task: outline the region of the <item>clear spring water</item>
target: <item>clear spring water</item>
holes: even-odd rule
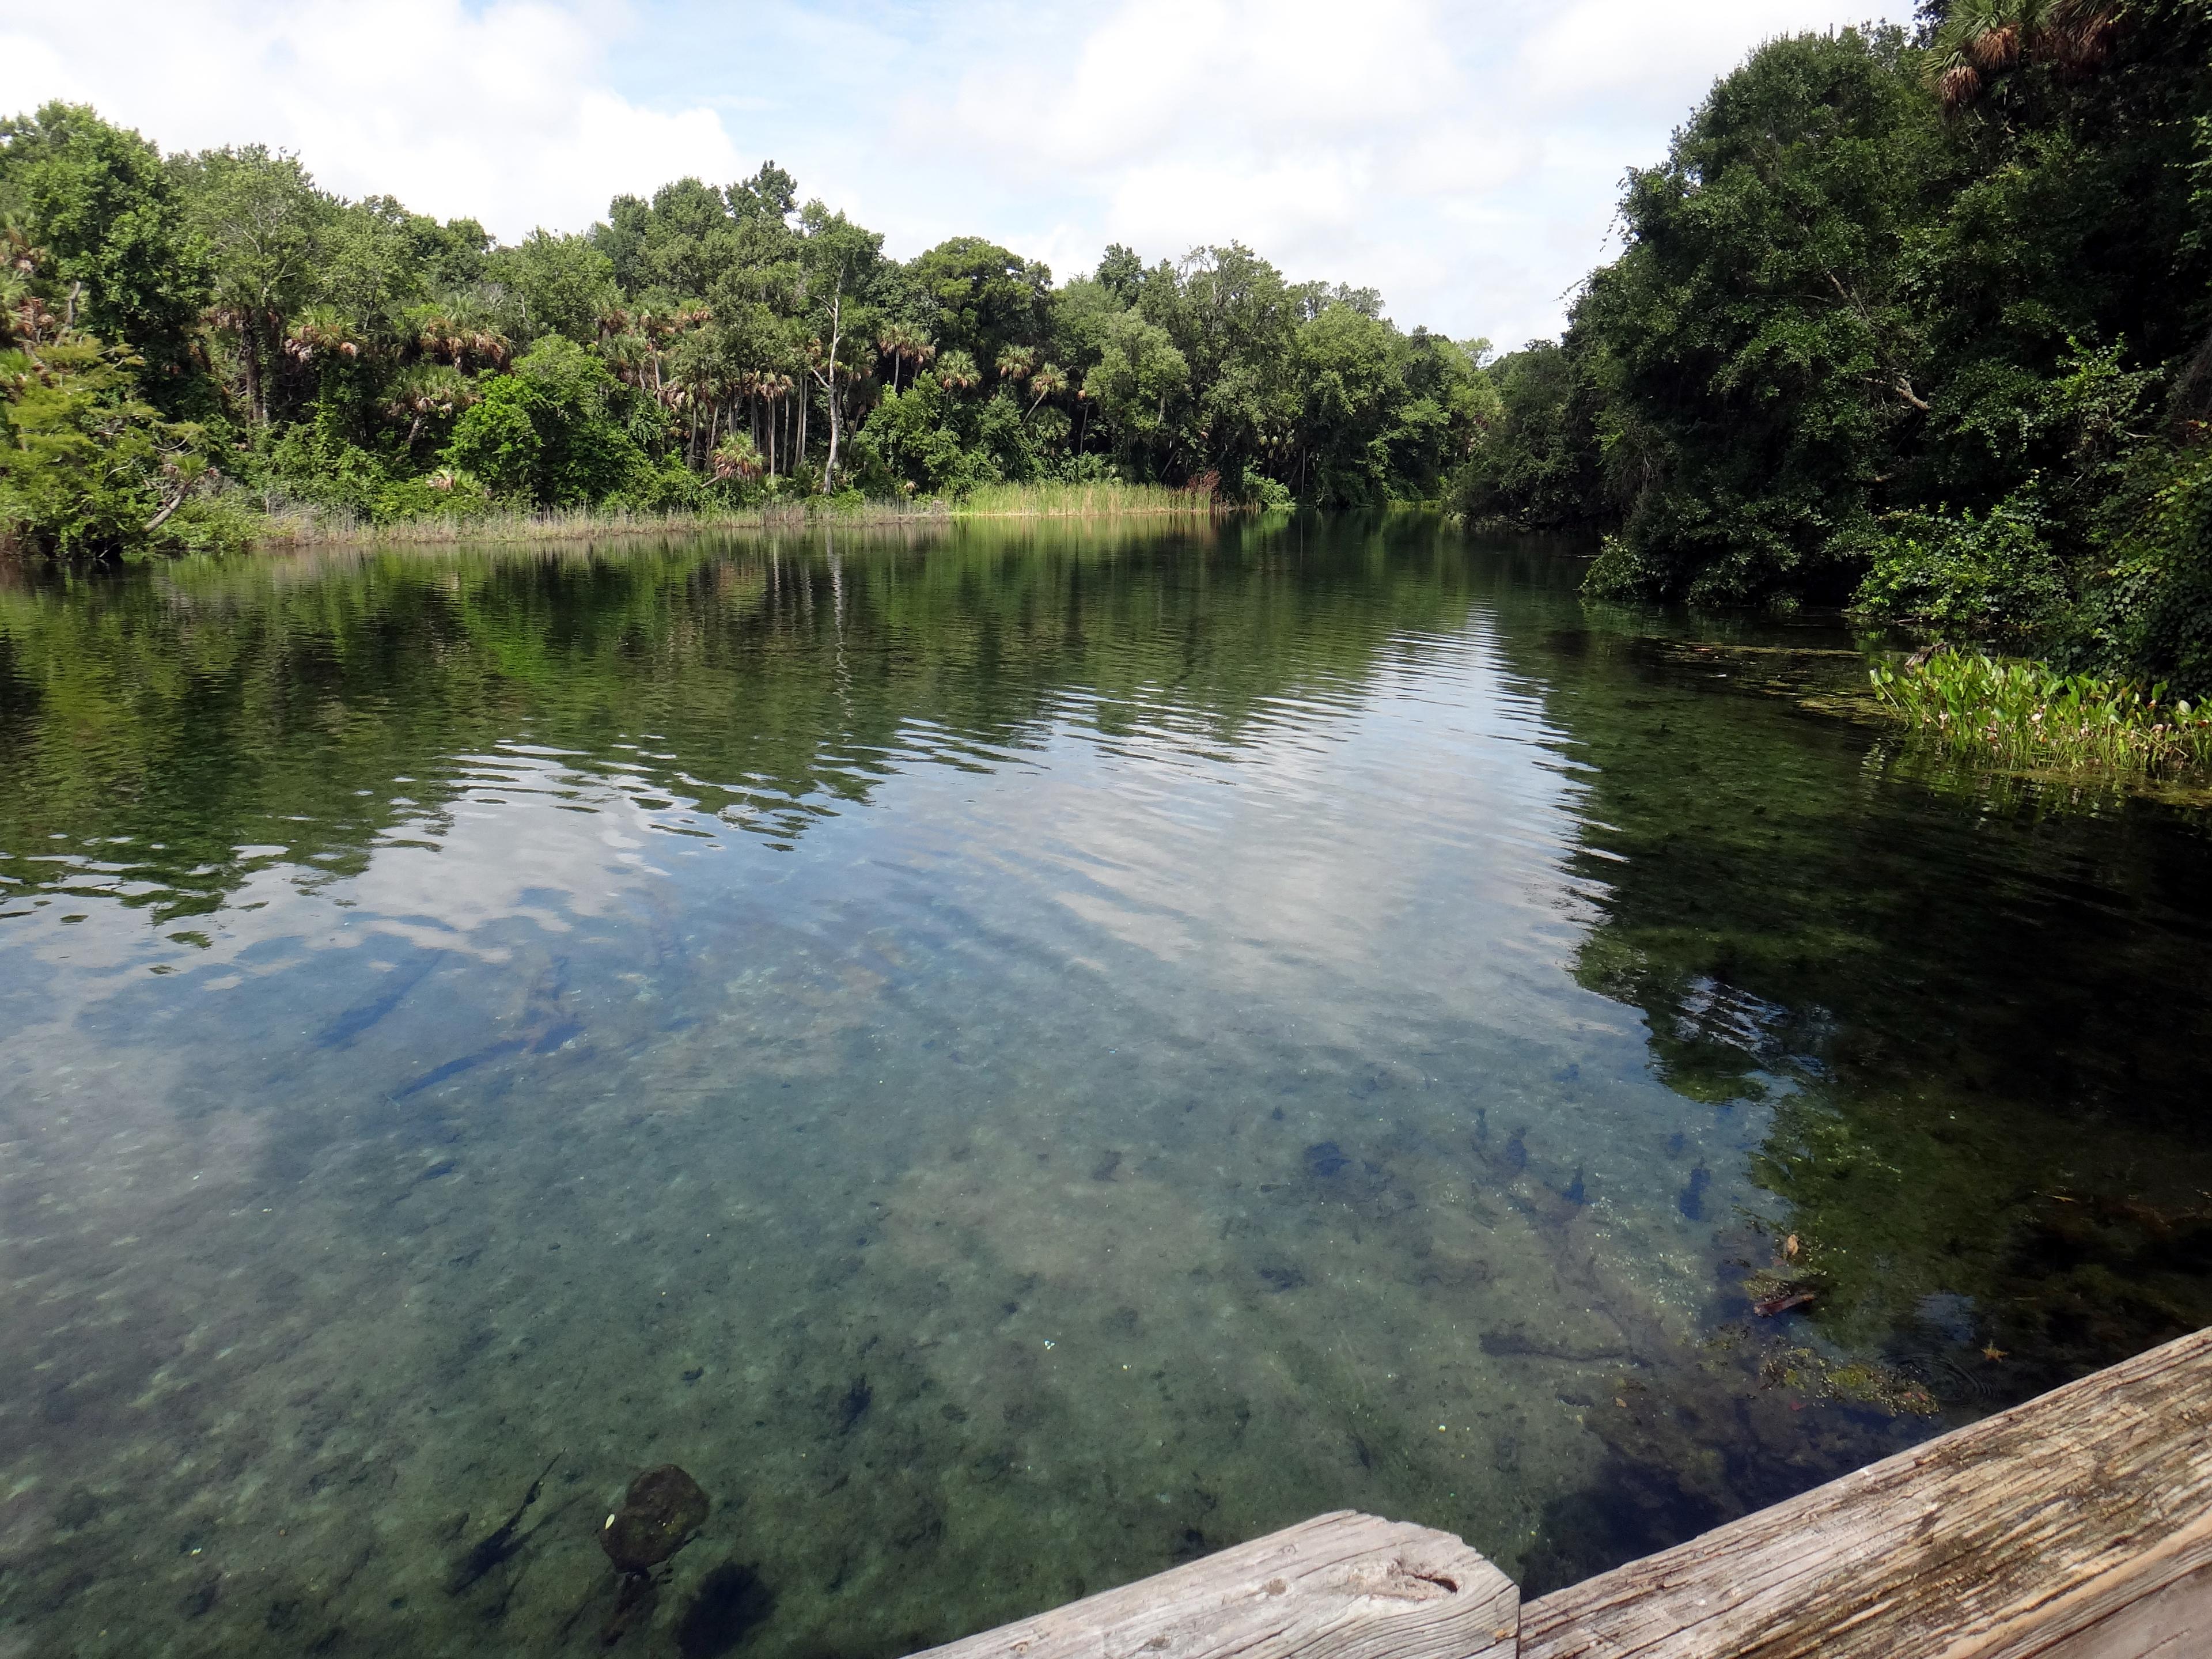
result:
[[[1394,520],[1382,526],[953,529],[560,549],[330,553],[0,589],[0,1656],[597,1652],[617,1589],[594,1534],[632,1474],[675,1461],[715,1499],[623,1651],[880,1659],[989,1626],[1339,1506],[1453,1529],[1539,1590],[1662,1545],[2212,1318],[2212,1135],[2203,1113],[2212,864],[2203,819],[2168,807],[1960,784],[1833,702],[1863,672],[1840,627],[1705,623],[1586,606],[1573,559]]]

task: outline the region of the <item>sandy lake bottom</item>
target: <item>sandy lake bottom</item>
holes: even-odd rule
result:
[[[1863,676],[1858,644],[1837,623],[1722,624],[1585,607],[1571,557],[1395,520],[1376,526],[1013,531],[301,556],[0,592],[0,1656],[596,1653],[617,1592],[597,1532],[634,1474],[678,1462],[714,1505],[615,1651],[888,1659],[1344,1506],[1455,1530],[1537,1589],[1583,1577],[2212,1319],[2212,1137],[2200,1109],[2212,844],[2178,809],[1942,777],[1835,701]]]

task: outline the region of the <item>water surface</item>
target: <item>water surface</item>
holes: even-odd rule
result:
[[[1885,733],[1823,701],[1863,672],[1840,627],[1705,623],[1585,605],[1574,559],[1395,520],[1382,526],[988,530],[533,550],[317,554],[0,592],[0,1655],[592,1653],[615,1595],[593,1534],[633,1473],[676,1461],[715,1497],[714,1514],[620,1650],[876,1659],[958,1636],[1338,1506],[1453,1529],[1539,1590],[1661,1545],[2212,1319],[2212,1141],[2199,1106],[2212,865],[2201,820],[2166,807],[1936,787]],[[550,1470],[497,1560],[466,1562]]]

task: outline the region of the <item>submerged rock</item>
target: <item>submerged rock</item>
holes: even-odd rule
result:
[[[706,1522],[711,1501],[692,1477],[679,1467],[670,1463],[641,1474],[629,1484],[620,1508],[609,1516],[599,1534],[601,1546],[619,1572],[641,1575],[672,1557]]]

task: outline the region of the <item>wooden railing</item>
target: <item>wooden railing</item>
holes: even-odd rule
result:
[[[928,1659],[2212,1659],[2212,1330],[2185,1338],[1694,1539],[1522,1606],[1511,1580],[1454,1535],[1348,1512],[1325,1516],[1202,1560],[939,1649]]]

